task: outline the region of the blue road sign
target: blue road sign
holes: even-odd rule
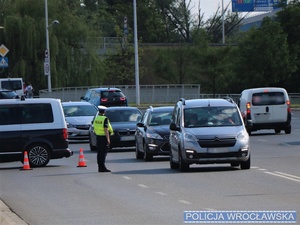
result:
[[[235,12],[243,12],[262,11],[269,11],[273,9],[275,9],[287,4],[287,1],[285,0],[232,0],[232,11]]]
[[[8,57],[0,57],[0,68],[7,68],[8,66]]]

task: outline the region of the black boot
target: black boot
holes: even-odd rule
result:
[[[111,172],[111,170],[109,170],[105,167],[101,167],[103,168],[99,168],[99,172]]]

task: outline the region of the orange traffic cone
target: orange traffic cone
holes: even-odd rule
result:
[[[77,168],[78,167],[86,167],[87,166],[85,161],[83,152],[83,148],[80,148],[79,160]]]
[[[24,152],[24,157],[23,168],[20,170],[31,170],[29,163],[27,151]]]

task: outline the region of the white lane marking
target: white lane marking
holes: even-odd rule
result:
[[[297,176],[290,174],[285,173],[277,171],[273,171],[278,174],[279,174],[292,178],[298,179],[300,182],[300,177],[298,176]]]
[[[253,167],[250,168],[252,169],[259,169],[259,167],[257,167],[253,166]]]
[[[257,170],[263,171],[266,171],[266,169],[261,168]]]
[[[256,139],[259,141],[266,142],[268,140],[262,139]]]
[[[300,182],[300,179],[295,179],[289,176],[284,175],[276,173],[270,172],[266,172],[268,171],[264,172],[264,173],[269,174],[275,176],[276,176],[287,179],[298,182]]]
[[[158,194],[164,196],[168,194],[161,192],[155,192]]]
[[[177,200],[180,202],[184,204],[193,204],[185,200]]]
[[[126,176],[124,176],[122,177],[128,180],[132,179],[133,178]]]
[[[143,188],[150,188],[146,185],[142,184],[139,184],[137,185]]]

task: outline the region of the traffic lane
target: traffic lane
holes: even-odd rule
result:
[[[291,134],[285,134],[282,130],[280,134],[275,134],[274,130],[263,130],[257,131],[252,133],[250,137],[250,144],[252,155],[252,164],[261,169],[265,169],[273,171],[279,170],[281,172],[297,176],[300,176],[299,159],[300,161],[300,111],[294,111],[292,118],[292,130]]]
[[[259,171],[248,171],[232,170],[225,166],[197,168],[191,173],[180,173],[169,170],[161,159],[153,163],[137,162],[140,166],[135,166],[127,152],[112,155],[117,157],[111,157],[111,165],[115,159],[119,165],[121,161],[125,163],[127,158],[135,168],[129,168],[118,172],[115,165],[113,175],[95,176],[91,174],[98,174],[83,168],[74,173],[58,170],[50,173],[37,175],[41,180],[33,185],[42,189],[49,185],[49,180],[57,180],[58,187],[54,186],[49,192],[49,196],[43,200],[39,197],[38,200],[48,204],[35,211],[35,215],[26,212],[31,219],[29,224],[40,224],[44,217],[51,218],[46,224],[65,224],[69,223],[76,224],[84,223],[93,224],[93,221],[103,220],[103,224],[144,224],[180,224],[183,211],[188,210],[237,210],[296,209],[299,199],[295,198],[295,193],[291,193],[293,185],[283,192],[280,188],[280,183],[275,185],[269,182],[269,177]],[[30,208],[33,204],[28,200],[24,207]],[[33,198],[39,196],[39,191],[35,191]],[[64,195],[60,195],[60,190],[66,190]],[[66,184],[72,183],[71,188]],[[22,187],[28,189],[27,184]],[[99,217],[94,215],[99,213]],[[84,214],[84,218],[79,217]],[[109,216],[114,214],[113,218]]]
[[[184,210],[256,210],[276,209],[280,210],[289,209],[298,210],[299,194],[299,185],[291,181],[274,177],[257,169],[252,169],[245,171],[230,168],[229,164],[213,166],[209,165],[197,166],[188,173],[182,173],[169,169],[168,157],[156,157],[153,162],[145,162],[141,160],[135,160],[133,152],[112,152],[108,154],[107,161],[108,167],[114,172],[106,174],[100,174],[96,172],[96,152],[86,151],[88,145],[73,145],[74,149],[85,148],[84,155],[87,162],[87,167],[77,169],[78,150],[73,158],[52,161],[46,168],[36,168],[31,171],[5,170],[5,186],[4,193],[5,202],[9,201],[9,206],[13,205],[14,210],[32,224],[92,224],[96,221],[103,221],[103,224],[181,224]],[[11,193],[19,193],[12,197]],[[33,216],[32,211],[36,211]],[[45,223],[45,218],[49,218]]]

